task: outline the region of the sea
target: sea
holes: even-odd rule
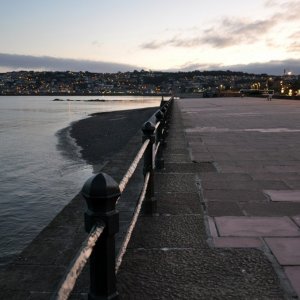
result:
[[[93,168],[80,158],[80,150],[70,136],[66,132],[71,123],[87,117],[93,113],[124,110],[157,106],[162,97],[115,96],[0,96],[0,158],[1,163],[0,180],[0,265],[4,265],[25,248],[34,238],[80,190],[83,184],[93,173]],[[78,154],[73,157],[64,155],[62,150],[61,143],[65,143],[74,148],[72,152]],[[61,141],[59,133],[64,130],[65,141]],[[63,101],[52,101],[58,99]]]

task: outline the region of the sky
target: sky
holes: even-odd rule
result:
[[[139,70],[167,71],[220,70],[228,70],[281,75],[285,70],[300,75],[300,0],[253,0],[249,1],[235,0],[87,0],[53,0],[49,1],[33,0],[0,0],[0,72],[31,70],[111,72]]]

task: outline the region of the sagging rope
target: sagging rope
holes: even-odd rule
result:
[[[61,284],[53,299],[58,300],[66,300],[69,296],[73,289],[77,279],[82,271],[87,262],[98,239],[101,235],[106,225],[102,224],[101,225],[95,226],[82,245],[76,256],[71,263],[68,271],[63,279]]]
[[[136,156],[120,183],[119,186],[121,194],[124,190],[128,182],[132,176],[135,171],[137,166],[143,155],[150,141],[148,138],[143,144]]]
[[[147,172],[145,178],[143,188],[136,207],[133,218],[132,219],[126,235],[123,242],[116,260],[116,269],[115,267],[116,273],[117,273],[122,262],[123,257],[125,253],[132,234],[134,228],[138,218],[142,205],[143,201],[144,201],[147,189],[150,176],[150,172]]]

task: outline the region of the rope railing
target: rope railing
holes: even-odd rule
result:
[[[126,186],[136,169],[138,164],[142,158],[147,147],[150,142],[150,141],[148,138],[143,144],[133,161],[127,171],[120,183],[119,186],[121,194],[124,190]]]
[[[160,121],[156,123],[158,124],[155,125],[155,129],[156,131],[159,126],[160,126],[161,122]]]
[[[132,234],[133,230],[135,226],[142,207],[143,202],[144,202],[147,189],[149,181],[150,175],[149,171],[145,177],[143,188],[136,207],[135,210],[133,217],[130,224],[123,242],[116,260],[116,273],[117,273],[122,262],[123,257],[125,253]]]
[[[69,296],[73,289],[77,279],[78,278],[87,262],[98,239],[103,232],[105,224],[95,226],[82,245],[76,256],[71,263],[67,273],[63,279],[59,289],[56,293],[54,299],[61,300],[66,300]]]
[[[155,148],[155,156],[156,156],[160,146],[161,142],[158,142]]]
[[[142,208],[145,214],[149,214],[153,215],[156,211],[156,199],[154,196],[154,169],[163,168],[162,145],[165,145],[166,130],[171,104],[172,106],[172,98],[168,101],[162,100],[160,108],[142,127],[143,135],[143,144],[119,184],[116,183],[113,178],[104,173],[100,173],[93,176],[86,181],[80,193],[86,201],[88,209],[85,214],[85,230],[90,234],[84,242],[81,248],[71,264],[53,299],[60,300],[68,299],[78,277],[85,265],[88,259],[90,260],[90,282],[89,299],[117,299],[118,295],[116,287],[116,274],[120,267],[133,231],[135,227]],[[117,257],[115,255],[115,235],[119,229],[119,214],[116,209],[116,205],[131,178],[136,170],[139,163],[144,156],[143,175],[144,173],[144,183],[131,221]]]

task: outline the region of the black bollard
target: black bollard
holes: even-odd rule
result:
[[[162,147],[164,148],[168,147],[167,146],[166,138],[168,134],[168,127],[169,129],[168,120],[168,107],[166,104],[161,110],[164,116],[163,120],[162,137]]]
[[[85,214],[85,230],[89,233],[96,224],[105,224],[105,229],[97,241],[90,257],[90,288],[88,298],[90,300],[118,299],[118,295],[116,287],[115,264],[115,235],[119,229],[119,214],[115,209],[116,202],[120,195],[120,191],[119,186],[112,177],[104,173],[100,173],[87,180],[82,189],[81,192],[87,203],[88,208]]]
[[[159,110],[155,113],[155,117],[157,122],[161,122],[161,125],[164,121],[164,113],[160,110]]]
[[[143,136],[143,140],[142,138],[143,144],[149,138],[150,142],[144,154],[144,162],[143,173],[145,177],[149,171],[150,175],[150,176],[148,185],[145,198],[144,207],[144,212],[147,214],[152,214],[156,213],[157,207],[156,208],[157,205],[156,200],[154,196],[154,158],[155,136],[155,127],[153,123],[148,121],[142,126]]]
[[[156,154],[155,161],[155,168],[158,169],[162,169],[164,168],[164,164],[163,151],[162,152],[163,147],[163,143],[164,143],[163,139],[164,121],[164,114],[159,110],[155,115],[157,122],[160,122],[160,124],[157,129],[156,132],[156,144],[157,146],[159,142],[160,144],[158,145],[160,145]]]

